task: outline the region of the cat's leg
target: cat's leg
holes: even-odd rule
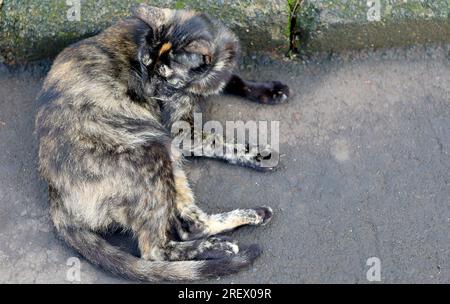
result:
[[[116,214],[115,219],[120,225],[131,230],[136,237],[142,258],[149,260],[189,260],[199,258],[221,258],[235,254],[239,251],[237,244],[229,239],[216,237],[185,242],[181,242],[173,237],[173,226],[180,222],[177,218],[178,210],[175,203],[179,199],[193,198],[191,193],[183,192],[178,188],[179,178],[178,170],[174,171],[173,166],[178,166],[178,162],[175,157],[170,159],[172,164],[159,167],[156,171],[152,165],[154,171],[150,179],[143,177],[150,184],[136,184],[134,191],[143,195],[132,204],[128,201],[121,205],[120,211]],[[168,161],[170,157],[160,154],[160,160]],[[143,170],[146,174],[151,170]]]
[[[278,81],[257,82],[249,81],[243,79],[237,75],[233,75],[230,80],[227,84],[224,90],[224,93],[244,98],[257,102],[265,104],[278,104],[286,102],[290,95],[290,91],[288,86]]]
[[[184,221],[185,230],[181,232],[180,237],[185,240],[194,239],[215,235],[230,231],[245,225],[252,225],[259,226],[267,224],[271,220],[273,213],[272,209],[269,207],[261,207],[245,209],[237,209],[227,212],[216,214],[208,214],[203,211],[197,206],[193,204],[181,210],[180,215],[181,220]]]
[[[187,241],[178,241],[170,240],[161,246],[155,247],[150,251],[146,251],[145,249],[141,249],[142,258],[149,260],[163,260],[176,261],[212,258],[222,258],[236,254],[239,252],[239,248],[236,242],[229,238],[221,237],[211,237],[207,238]],[[140,244],[150,240],[139,238]]]
[[[177,139],[179,143],[181,143],[189,141],[190,145],[183,145],[183,147],[176,147],[180,148],[185,156],[198,156],[223,160],[231,164],[239,165],[244,167],[248,167],[260,171],[272,171],[279,165],[279,152],[269,146],[263,147],[251,146],[248,144],[243,144],[227,142],[221,134],[217,134],[200,131],[202,130],[193,129],[192,132],[195,135],[188,137],[182,138],[183,135]],[[193,138],[197,138],[201,140],[193,140]]]
[[[222,236],[218,237],[211,237],[204,239],[200,239],[188,241],[170,241],[164,248],[165,259],[173,261],[182,260],[207,259],[216,259],[234,255],[239,252],[239,248],[236,242],[229,238]]]
[[[216,237],[206,238],[189,241],[177,241],[172,238],[169,232],[172,224],[170,219],[174,217],[167,213],[165,208],[157,208],[145,213],[149,214],[143,222],[138,224],[136,222],[133,226],[138,228],[133,232],[137,237],[138,244],[142,259],[158,261],[165,260],[175,261],[211,258],[222,258],[236,254],[240,251],[237,244],[229,238],[221,237]]]
[[[175,204],[176,212],[182,223],[178,230],[178,234],[180,238],[185,240],[199,238],[218,234],[229,231],[244,225],[263,225],[269,222],[272,217],[273,213],[272,209],[268,207],[260,207],[249,209],[238,209],[228,212],[217,214],[208,214],[201,210],[194,202],[194,197],[186,176],[181,168],[177,168],[174,173],[177,196]]]

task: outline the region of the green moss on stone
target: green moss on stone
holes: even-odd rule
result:
[[[69,43],[94,34],[102,30],[115,21],[129,15],[130,7],[143,2],[162,7],[194,9],[200,11],[206,12],[222,20],[237,33],[243,41],[248,41],[244,45],[245,50],[256,50],[267,46],[267,41],[273,41],[275,46],[285,44],[285,38],[282,32],[284,28],[284,23],[287,18],[283,6],[286,0],[275,0],[268,2],[264,0],[159,0],[81,0],[81,21],[71,21],[66,18],[69,7],[64,0],[45,0],[41,1],[29,0],[10,0],[4,2],[0,12],[0,54],[10,62],[14,62],[44,57],[53,56]]]
[[[158,6],[192,9],[205,12],[220,19],[239,35],[242,41],[243,49],[247,51],[286,51],[288,47],[288,37],[291,30],[289,23],[289,5],[297,0],[81,0],[81,20],[72,22],[67,19],[68,6],[65,0],[12,0],[4,1],[0,0],[0,61],[6,61],[11,63],[53,56],[70,43],[99,32],[120,18],[128,16],[131,6],[144,2]],[[311,37],[307,47],[313,50],[334,49],[336,45],[351,47],[382,45],[382,41],[389,41],[386,46],[393,45],[394,39],[398,39],[398,44],[417,43],[424,41],[450,41],[447,30],[449,23],[450,1],[446,0],[381,0],[381,22],[368,22],[367,17],[367,0],[306,0],[313,8],[319,10],[319,15],[306,10],[299,13],[300,44],[306,45],[305,37]],[[409,39],[400,38],[395,25],[410,24],[414,30],[402,34]]]

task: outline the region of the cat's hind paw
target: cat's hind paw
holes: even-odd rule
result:
[[[215,237],[210,237],[203,242],[198,254],[195,257],[196,260],[201,260],[220,259],[238,254],[239,252],[239,247],[237,242],[228,237],[224,236],[213,236]]]

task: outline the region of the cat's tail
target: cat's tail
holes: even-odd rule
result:
[[[237,254],[226,258],[195,261],[149,261],[138,258],[110,244],[99,235],[88,230],[78,229],[63,227],[58,227],[58,231],[66,242],[88,260],[92,263],[110,272],[128,279],[142,281],[152,282],[166,280],[172,281],[187,280],[197,280],[210,277],[215,277],[235,273],[250,265],[261,253],[259,246],[253,245],[241,251]]]

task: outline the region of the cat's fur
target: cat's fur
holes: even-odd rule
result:
[[[258,225],[266,223],[272,216],[271,208],[240,209],[220,214],[208,215],[194,204],[194,198],[182,167],[182,154],[172,147],[171,125],[178,120],[191,121],[199,99],[224,91],[266,103],[283,102],[289,94],[288,88],[279,82],[255,83],[247,82],[232,74],[238,51],[238,42],[235,36],[220,23],[203,14],[163,9],[142,5],[134,11],[134,16],[119,22],[98,35],[68,47],[57,57],[46,79],[38,100],[42,104],[36,120],[36,127],[39,138],[39,162],[41,174],[49,184],[51,217],[58,232],[66,242],[91,262],[109,271],[127,278],[145,281],[170,280],[192,280],[233,273],[249,265],[261,253],[257,244],[241,249],[229,238],[212,236],[245,224]],[[133,256],[111,245],[99,235],[113,226],[120,227],[131,232],[138,241],[141,258]],[[231,162],[262,169],[256,154],[225,159]]]

